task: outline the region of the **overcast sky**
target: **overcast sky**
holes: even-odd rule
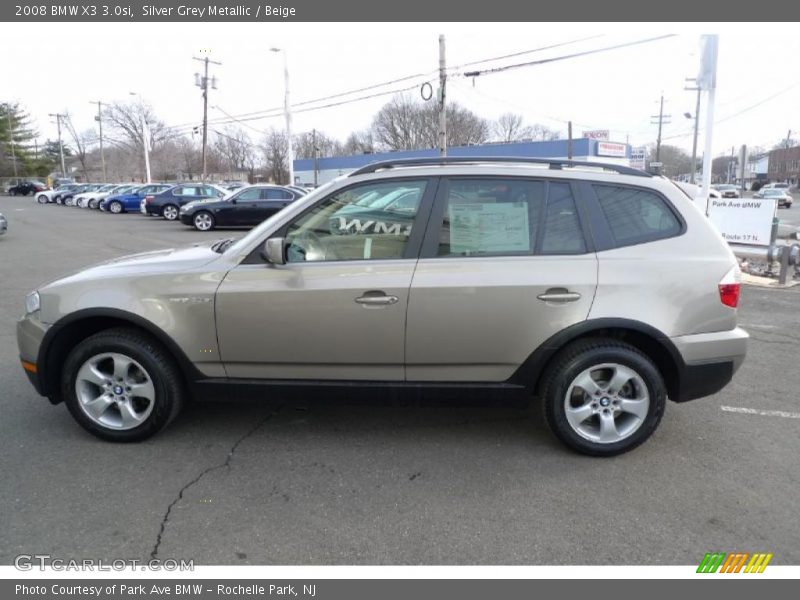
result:
[[[0,38],[15,54],[5,53],[2,70],[2,101],[19,101],[34,117],[42,139],[57,137],[48,113],[70,111],[78,130],[94,127],[95,106],[89,100],[130,100],[129,91],[138,91],[167,125],[179,126],[202,120],[202,100],[193,76],[202,66],[191,59],[205,50],[222,65],[211,70],[218,78],[218,89],[211,91],[209,104],[235,116],[283,106],[283,57],[268,50],[274,46],[288,49],[292,104],[417,74],[425,76],[342,98],[335,101],[436,81],[439,32],[446,35],[448,65],[455,65],[600,35],[580,43],[463,68],[460,72],[559,56],[674,32],[676,37],[643,45],[470,79],[454,73],[448,83],[448,97],[491,120],[508,111],[522,113],[529,123],[538,122],[565,133],[567,120],[572,119],[576,137],[588,128],[609,129],[613,140],[642,144],[654,143],[657,127],[650,124],[663,91],[666,113],[673,116],[663,132],[664,142],[691,149],[693,123],[682,114],[694,111],[695,92],[685,91],[685,78],[697,74],[699,34],[720,33],[718,85],[713,146],[715,155],[741,144],[770,146],[786,136],[788,128],[800,132],[800,73],[797,68],[800,39],[793,24],[696,25],[692,24],[400,24],[299,24],[295,23],[201,24],[67,24],[1,23]],[[294,115],[294,132],[315,128],[343,140],[351,131],[366,128],[389,95]],[[246,122],[254,139],[269,127],[284,128],[283,116],[276,110],[274,118]],[[210,119],[225,117],[217,108],[208,110]]]

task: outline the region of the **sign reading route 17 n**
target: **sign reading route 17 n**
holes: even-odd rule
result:
[[[734,199],[712,198],[710,203],[709,218],[719,230],[726,242],[733,243],[762,246],[766,246],[770,244],[772,226],[777,210],[777,199],[762,199],[740,198]]]

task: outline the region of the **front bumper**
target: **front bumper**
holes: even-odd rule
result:
[[[17,322],[17,337],[20,359],[26,374],[36,390],[41,395],[46,395],[41,377],[42,373],[42,367],[39,363],[39,353],[41,345],[49,326],[41,322],[34,314],[25,316]]]
[[[738,327],[733,330],[675,337],[671,340],[683,359],[684,364],[679,375],[680,382],[677,397],[671,398],[675,401],[682,402],[707,396],[718,392],[730,382],[734,374],[743,363],[746,355],[749,333]]]
[[[190,226],[193,224],[192,221],[193,214],[189,213],[182,213],[184,212],[180,213],[180,221],[185,225]]]

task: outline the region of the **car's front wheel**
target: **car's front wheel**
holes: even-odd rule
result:
[[[95,334],[77,345],[68,356],[62,371],[61,390],[69,411],[82,427],[94,435],[105,440],[119,442],[137,442],[150,437],[165,427],[178,413],[184,401],[185,392],[177,364],[155,339],[134,329],[116,328]]]
[[[193,217],[192,221],[195,228],[200,231],[208,231],[212,230],[215,226],[215,220],[212,214],[206,211],[200,211]]]
[[[41,204],[46,204],[48,201],[47,195],[41,194],[37,196],[37,202]]]
[[[179,211],[178,207],[172,204],[168,204],[163,207],[162,211],[162,215],[165,219],[169,221],[173,221],[177,219],[179,215]]]
[[[561,441],[578,452],[596,456],[611,456],[632,450],[650,437],[657,427],[665,410],[666,392],[662,376],[652,361],[633,346],[614,339],[589,339],[576,342],[560,352],[554,360],[542,390],[545,404],[545,415],[550,428]]]
[[[112,202],[108,204],[108,211],[114,214],[118,214],[122,213],[123,207],[121,202],[119,201],[112,201]]]

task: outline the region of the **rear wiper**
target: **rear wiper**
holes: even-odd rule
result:
[[[221,240],[213,244],[211,247],[212,250],[218,253],[222,253],[235,241],[232,237],[227,239]]]

